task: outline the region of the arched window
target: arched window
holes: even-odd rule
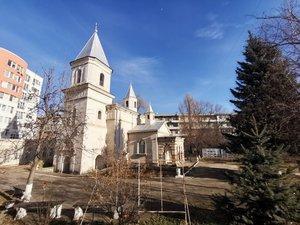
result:
[[[76,83],[80,83],[82,79],[82,73],[81,69],[78,69],[77,72],[77,76]]]
[[[146,141],[142,140],[140,141],[139,142],[139,146],[138,151],[139,149],[138,153],[140,154],[144,154],[145,152],[145,142]]]
[[[100,111],[98,111],[98,119],[101,120],[102,116],[102,112]]]
[[[102,72],[100,75],[100,79],[99,84],[102,86],[104,86],[104,75]]]
[[[130,102],[126,101],[126,107],[129,107],[129,103]]]
[[[137,108],[137,102],[134,102],[134,108]]]

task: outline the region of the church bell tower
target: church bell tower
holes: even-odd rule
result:
[[[83,131],[77,141],[75,153],[72,159],[70,169],[73,172],[84,173],[91,169],[95,169],[96,161],[103,152],[106,147],[106,138],[107,132],[106,117],[106,106],[112,103],[114,97],[110,92],[112,70],[109,64],[98,36],[97,24],[92,35],[74,60],[70,62],[71,70],[71,83],[70,87],[64,90],[65,96],[65,107],[75,111],[77,116],[85,119],[85,126]]]

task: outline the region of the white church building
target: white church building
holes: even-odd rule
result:
[[[150,104],[147,111],[144,115],[138,114],[138,100],[131,84],[129,86],[128,91],[121,104],[114,103],[115,96],[111,93],[111,83],[112,69],[109,64],[98,36],[97,27],[92,35],[74,60],[70,62],[71,70],[71,83],[70,87],[64,90],[65,98],[65,108],[74,109],[77,114],[84,116],[85,124],[84,130],[77,139],[75,145],[79,146],[73,155],[65,155],[62,153],[56,153],[54,157],[54,170],[64,172],[84,173],[90,170],[95,169],[102,168],[105,163],[105,151],[109,151],[114,153],[114,155],[126,154],[128,161],[134,163],[138,161],[151,164],[173,164],[184,161],[184,138],[177,135],[172,134],[167,126],[166,122],[155,120],[155,114]]]

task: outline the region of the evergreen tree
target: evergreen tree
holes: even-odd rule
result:
[[[237,75],[236,87],[230,91],[235,98],[231,102],[236,106],[235,114],[230,119],[231,124],[235,129],[235,135],[227,135],[230,142],[230,149],[234,152],[239,152],[241,144],[245,147],[249,146],[249,140],[242,135],[242,132],[250,133],[250,121],[252,116],[256,117],[258,129],[262,129],[267,125],[267,133],[270,137],[270,143],[276,146],[282,143],[290,147],[290,152],[297,152],[300,145],[300,110],[298,86],[295,75],[291,71],[288,62],[282,56],[280,50],[276,47],[249,33],[249,38],[244,52],[245,62],[238,62],[239,66],[236,71]]]
[[[242,133],[243,137],[250,143],[248,148],[242,148],[241,166],[239,174],[232,176],[232,183],[233,187],[230,196],[215,197],[215,201],[217,206],[227,213],[232,224],[263,225],[288,224],[288,221],[297,221],[297,207],[299,210],[299,192],[295,185],[293,178],[292,169],[285,167],[282,161],[282,157],[283,145],[276,148],[272,147],[268,144],[269,140],[266,133],[266,128],[259,132],[255,122],[251,134]]]

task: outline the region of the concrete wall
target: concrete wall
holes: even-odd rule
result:
[[[127,135],[128,131],[132,129],[137,125],[137,121],[138,113],[126,108],[116,104],[111,105],[107,106],[107,130],[108,128],[107,138],[108,150],[111,152],[119,154],[119,153],[124,152],[128,152],[127,147],[128,136]]]

